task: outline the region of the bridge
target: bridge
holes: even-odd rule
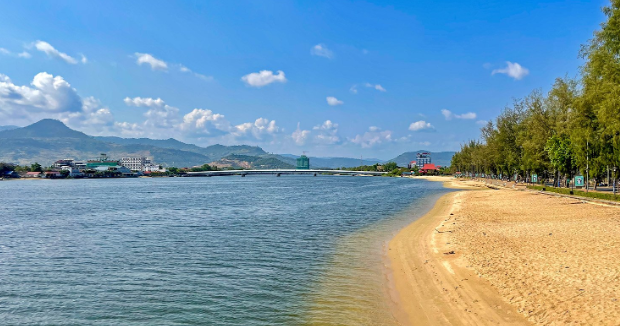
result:
[[[362,171],[340,170],[312,169],[267,169],[263,170],[227,170],[213,171],[191,172],[186,172],[186,176],[199,177],[224,176],[239,175],[243,177],[247,175],[274,175],[278,176],[283,175],[312,175],[316,176],[320,174],[337,175],[379,176],[388,173],[386,172]]]

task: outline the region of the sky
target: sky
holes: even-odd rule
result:
[[[268,152],[300,154],[304,151],[312,156],[393,158],[402,152],[420,150],[443,151],[458,150],[461,143],[479,138],[481,125],[494,118],[516,98],[522,98],[537,88],[547,92],[556,77],[576,77],[583,62],[578,55],[580,46],[588,41],[604,19],[601,9],[607,1],[262,1],[107,1],[0,1],[0,125],[24,126],[44,118],[55,118],[86,134],[163,139],[174,138],[202,146],[244,144],[260,146]]]

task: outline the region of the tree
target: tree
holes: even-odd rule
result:
[[[30,166],[32,167],[30,168],[32,172],[43,172],[42,167],[39,163],[36,162]]]
[[[390,172],[395,170],[399,168],[398,167],[397,163],[393,162],[388,162],[383,165],[384,171]]]

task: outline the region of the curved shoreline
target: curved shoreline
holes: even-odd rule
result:
[[[513,307],[505,302],[497,291],[485,280],[476,275],[474,271],[467,267],[459,252],[452,254],[448,237],[452,223],[458,223],[457,214],[463,191],[446,194],[438,199],[433,208],[425,215],[398,232],[396,236],[389,242],[388,254],[391,265],[393,287],[397,295],[395,315],[401,325],[525,325],[529,324]],[[470,188],[457,185],[445,178],[435,178],[428,181],[443,181],[446,187],[459,189]]]

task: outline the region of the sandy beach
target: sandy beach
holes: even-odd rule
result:
[[[620,325],[620,319],[620,247],[620,208],[522,190],[490,190],[480,183],[455,181],[444,178],[434,178],[453,188],[470,188],[478,190],[453,192],[442,197],[428,214],[400,231],[389,243],[389,257],[392,265],[394,286],[398,293],[400,310],[405,312],[400,321],[403,325],[561,325],[570,324],[593,325]]]

